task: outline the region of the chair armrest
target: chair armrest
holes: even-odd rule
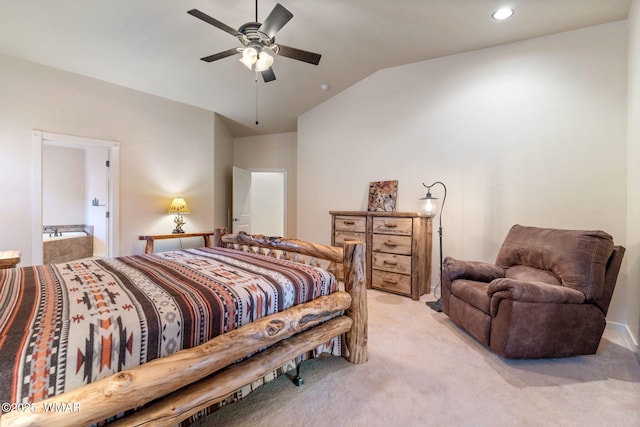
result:
[[[450,283],[458,279],[464,279],[485,282],[490,282],[498,278],[502,278],[506,275],[504,269],[493,264],[483,262],[458,260],[447,256],[443,262],[443,275],[445,275]]]
[[[521,302],[538,303],[551,303],[582,304],[585,300],[585,295],[581,292],[571,288],[539,282],[528,282],[505,278],[500,278],[490,282],[487,293],[491,300],[491,315],[496,316],[499,303],[502,299],[508,299]]]

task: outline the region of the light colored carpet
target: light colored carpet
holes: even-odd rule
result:
[[[510,426],[640,426],[640,364],[621,334],[607,330],[597,355],[558,359],[516,361],[503,359],[489,351],[452,323],[445,314],[433,312],[424,303],[391,294],[370,290],[368,294],[369,316],[369,361],[362,365],[353,365],[340,358],[330,357],[304,362],[301,373],[305,384],[298,388],[285,376],[264,386],[241,401],[224,407],[195,425],[202,426]]]

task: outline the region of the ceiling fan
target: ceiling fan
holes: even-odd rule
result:
[[[256,22],[249,22],[244,24],[237,30],[196,9],[189,10],[187,13],[224,31],[236,37],[243,47],[234,48],[201,58],[202,61],[211,62],[240,53],[242,54],[240,60],[247,68],[260,72],[265,83],[277,79],[271,66],[274,60],[274,56],[278,55],[313,64],[318,66],[321,56],[320,54],[289,47],[275,42],[275,35],[294,15],[278,2],[263,23],[258,23],[258,9],[256,0]]]

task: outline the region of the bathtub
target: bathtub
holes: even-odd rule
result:
[[[84,258],[88,258],[93,256],[93,227],[86,225],[61,225],[57,226],[47,226],[43,227],[43,264],[63,263]]]
[[[69,239],[80,237],[84,237],[88,235],[85,231],[73,231],[71,232],[60,232],[59,236],[52,235],[52,233],[43,233],[43,242],[58,240]]]

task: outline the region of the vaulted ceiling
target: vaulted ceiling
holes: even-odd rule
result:
[[[193,7],[234,28],[255,19],[255,0],[55,0],[5,0],[0,3],[0,52],[214,111],[222,115],[234,136],[242,136],[295,131],[298,116],[361,80],[381,69],[627,18],[632,0],[279,0],[294,16],[277,35],[277,41],[285,45],[323,54],[317,66],[277,56],[273,67],[277,80],[265,83],[242,65],[235,56],[210,63],[198,59],[240,45],[235,37],[185,13]],[[509,6],[516,10],[514,16],[506,21],[495,21],[489,15],[500,6]],[[258,19],[261,23],[277,3],[273,0],[258,0]],[[320,90],[323,84],[329,85],[328,91]]]

